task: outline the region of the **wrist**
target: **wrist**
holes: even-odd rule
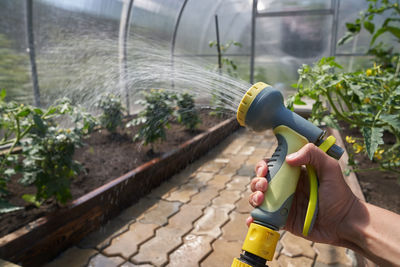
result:
[[[339,240],[341,245],[354,250],[358,250],[362,247],[365,240],[365,233],[364,228],[367,223],[368,213],[366,203],[358,198],[354,197],[354,199],[350,209],[339,226],[338,231]]]
[[[340,241],[340,245],[351,249],[365,256],[381,266],[398,266],[400,258],[400,247],[397,245],[400,244],[400,231],[397,230],[400,216],[396,214],[373,205],[357,199],[353,203],[351,208],[348,213],[344,218],[338,230],[338,234]]]

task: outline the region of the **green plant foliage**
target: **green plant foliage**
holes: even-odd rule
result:
[[[237,70],[237,66],[235,62],[231,59],[222,55],[225,53],[233,46],[239,47],[243,47],[241,43],[236,41],[230,41],[225,44],[220,44],[221,58],[221,69],[226,72],[226,73],[232,77],[236,78],[238,77]],[[213,47],[217,47],[218,44],[217,41],[210,41],[209,43],[209,47],[211,48]]]
[[[7,202],[6,198],[8,194],[7,185],[13,175],[20,172],[22,176],[20,182],[24,185],[35,185],[37,190],[36,195],[24,196],[24,199],[39,205],[42,201],[54,196],[58,202],[65,203],[70,197],[69,187],[70,181],[80,170],[80,165],[72,159],[75,148],[81,145],[81,140],[84,135],[89,134],[97,122],[92,116],[81,109],[72,105],[69,100],[65,99],[58,101],[52,106],[45,110],[31,106],[5,101],[5,90],[0,92],[0,130],[3,134],[0,145],[11,145],[7,151],[0,157],[0,213],[12,211],[18,208],[13,206]],[[55,122],[67,120],[71,124],[71,128],[62,128]],[[15,146],[22,146],[21,156],[13,153]]]
[[[137,117],[127,124],[127,128],[133,125],[139,125],[139,132],[135,135],[134,140],[143,140],[144,145],[151,144],[151,152],[154,153],[154,144],[158,141],[162,141],[166,139],[166,128],[168,128],[170,124],[169,123],[173,113],[173,102],[176,98],[176,96],[163,90],[157,90],[153,89],[148,92],[143,92],[144,100],[137,101],[137,103],[143,105],[144,109],[143,111],[139,113]]]
[[[399,56],[399,51],[397,45],[397,52],[394,47],[390,46],[386,43],[382,42],[377,43],[378,40],[382,40],[384,35],[394,39],[398,43],[400,43],[400,9],[398,1],[380,0],[367,0],[368,4],[368,9],[361,12],[359,17],[353,23],[346,23],[347,33],[339,40],[338,44],[341,45],[350,40],[360,33],[363,28],[371,35],[370,47],[368,53],[376,57],[375,62],[385,68],[393,68],[396,66]],[[374,18],[385,15],[385,18],[380,26],[374,23]]]
[[[179,94],[177,97],[177,106],[178,104],[177,118],[178,122],[184,125],[187,129],[192,130],[196,129],[197,125],[202,122],[201,121],[199,117],[198,113],[195,107],[195,103],[192,95],[191,95],[187,93],[182,93],[184,94]]]
[[[65,204],[71,197],[70,188],[70,184],[73,178],[82,170],[81,166],[77,161],[73,160],[75,149],[81,145],[81,136],[76,131],[72,131],[68,129],[61,129],[57,130],[56,127],[50,126],[45,122],[42,129],[35,129],[36,134],[31,134],[30,138],[22,140],[23,151],[22,155],[24,156],[23,165],[23,176],[20,181],[24,185],[35,185],[37,189],[36,195],[24,195],[23,198],[37,205],[42,201],[54,196],[58,202]]]
[[[100,122],[102,126],[112,133],[114,133],[118,126],[122,126],[123,124],[122,122],[124,109],[121,103],[121,98],[110,93],[102,96],[97,104],[100,109],[102,109],[102,113],[100,117]]]
[[[311,120],[318,124],[323,122],[332,127],[338,127],[337,120],[345,121],[352,127],[360,129],[363,136],[362,144],[354,142],[354,153],[366,152],[369,158],[378,161],[382,169],[399,172],[400,162],[400,156],[398,152],[400,147],[400,79],[398,71],[394,73],[388,69],[383,69],[379,66],[375,66],[369,69],[352,73],[338,73],[334,71],[343,68],[335,62],[333,58],[323,58],[313,66],[303,65],[299,72],[299,81],[295,86],[298,92],[288,101],[288,107],[292,108],[294,104],[304,104],[301,100],[304,96],[314,100]],[[383,131],[389,131],[396,139],[395,144],[384,144],[383,137]],[[323,105],[326,100],[333,112]]]

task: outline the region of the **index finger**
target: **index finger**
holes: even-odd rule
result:
[[[266,176],[268,172],[268,167],[267,165],[268,159],[263,159],[256,164],[255,168],[255,172],[258,178],[259,177],[266,177]]]

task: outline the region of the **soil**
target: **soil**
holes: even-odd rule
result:
[[[118,129],[117,133],[112,134],[103,129],[97,130],[84,140],[84,146],[76,150],[74,158],[82,164],[85,171],[73,180],[71,186],[72,199],[74,200],[85,194],[141,165],[146,162],[165,153],[222,121],[228,118],[228,116],[220,117],[209,115],[210,110],[200,110],[200,117],[202,122],[196,130],[192,131],[184,129],[185,127],[175,122],[171,122],[171,127],[167,130],[166,141],[155,144],[152,152],[149,146],[144,146],[139,142],[133,142],[132,138],[137,130],[136,128]],[[11,193],[8,201],[13,204],[24,207],[24,209],[17,211],[1,215],[0,220],[0,237],[1,237],[61,207],[54,200],[48,200],[38,208],[25,202],[21,197],[24,194],[35,194],[35,187],[30,187],[26,188],[18,184],[19,177],[13,177],[12,182],[7,186]]]
[[[373,170],[366,170],[368,169],[375,168],[379,166],[376,162],[371,161],[365,154],[359,153],[361,154],[356,154],[355,159],[357,166],[360,170],[364,169],[366,171],[361,171],[355,172],[362,190],[367,202],[400,214],[400,176],[398,173]],[[344,141],[346,136],[361,137],[361,135],[357,129],[349,129],[347,125],[342,125],[342,129],[341,133]],[[386,144],[394,144],[395,138],[388,133],[384,133],[384,140]],[[345,142],[347,152],[348,151],[352,151],[351,145]]]

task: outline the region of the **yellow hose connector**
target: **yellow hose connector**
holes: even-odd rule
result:
[[[243,250],[251,253],[267,260],[268,261],[272,260],[275,252],[276,246],[279,240],[280,236],[278,232],[261,225],[255,223],[251,223],[245,240],[242,249]]]
[[[271,86],[259,81],[258,83],[254,84],[244,95],[241,101],[237,110],[237,120],[241,126],[245,126],[245,120],[247,112],[253,101],[258,94],[260,92],[265,88],[269,86]]]
[[[252,266],[243,262],[236,258],[235,258],[231,266],[232,267],[252,267]]]

